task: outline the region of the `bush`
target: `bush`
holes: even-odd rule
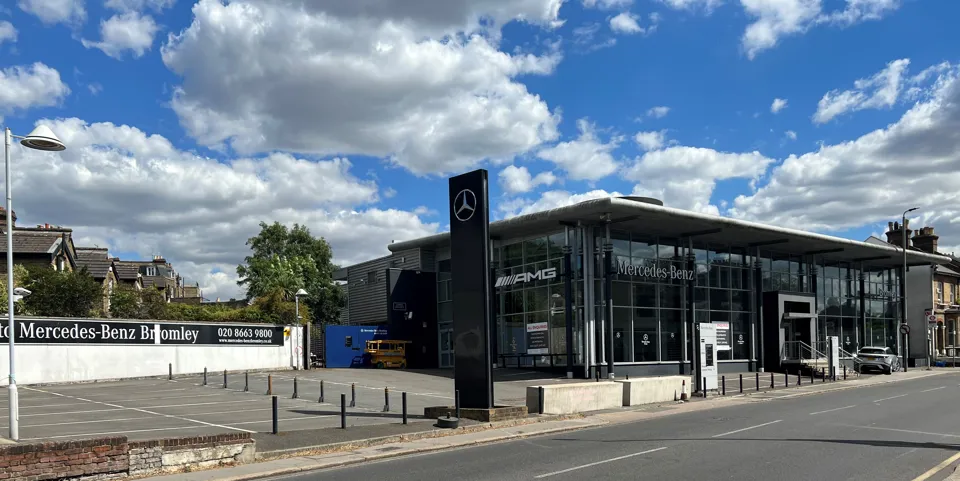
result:
[[[34,315],[57,317],[87,317],[97,315],[101,309],[102,297],[102,284],[93,279],[86,270],[67,272],[57,272],[47,267],[28,268],[29,281],[25,287],[33,292],[23,300],[27,312]]]
[[[16,287],[25,286],[29,281],[29,271],[22,265],[14,265],[14,286]],[[7,313],[8,309],[7,288],[7,280],[4,272],[3,280],[0,283],[0,301],[2,301],[2,306],[0,306],[0,313]],[[26,311],[26,306],[21,298],[15,302],[14,313],[17,314],[24,314]]]

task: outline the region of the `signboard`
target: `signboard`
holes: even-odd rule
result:
[[[548,322],[539,322],[537,323],[530,323],[526,324],[527,346],[527,354],[549,354]]]
[[[717,336],[716,327],[713,323],[699,323],[699,346],[700,374],[701,378],[706,380],[706,385],[700,388],[707,390],[714,390],[718,388],[716,353]]]
[[[901,334],[909,334],[910,330],[910,326],[907,324],[901,324],[899,330]]]
[[[557,278],[557,268],[548,268],[533,272],[521,273],[497,278],[494,287],[498,288],[501,287],[511,286],[515,284],[528,282],[535,280],[545,280]]]
[[[719,351],[727,351],[732,349],[731,342],[730,322],[712,322],[716,329],[716,349]],[[742,342],[742,335],[741,337],[741,344]]]
[[[284,342],[284,326],[245,325],[241,324],[190,324],[110,321],[79,319],[31,319],[16,319],[16,342],[24,344],[140,345],[263,345],[282,346]],[[7,342],[9,331],[8,320],[0,321],[0,343]]]
[[[644,277],[654,279],[665,279],[690,280],[695,279],[695,272],[691,270],[678,269],[675,265],[671,264],[669,267],[647,266],[639,266],[627,263],[619,259],[617,261],[617,274],[639,277]]]
[[[406,303],[404,302],[393,302],[392,305],[392,309],[395,311],[405,311],[407,310]]]

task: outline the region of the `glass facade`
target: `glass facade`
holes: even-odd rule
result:
[[[616,363],[655,364],[683,362],[690,345],[686,331],[690,320],[689,283],[693,281],[693,321],[727,324],[730,344],[716,354],[721,362],[750,362],[759,356],[755,342],[760,333],[757,290],[811,294],[816,300],[818,350],[824,351],[826,336],[839,336],[841,348],[850,354],[865,346],[888,346],[895,349],[900,313],[899,269],[863,270],[861,264],[826,262],[818,255],[786,255],[771,249],[712,244],[612,230],[610,240],[613,251],[612,306],[614,359]],[[566,328],[563,261],[564,230],[495,244],[491,253],[498,361],[511,365],[549,362],[558,367],[566,364]],[[601,228],[571,228],[573,299],[574,363],[582,366],[588,338],[594,340],[595,364],[606,357],[605,339],[609,339],[602,250],[607,238]],[[452,326],[449,261],[438,262],[438,313],[441,335]],[[586,320],[584,298],[590,300],[594,324]],[[593,293],[584,294],[584,279],[590,279]],[[585,332],[585,326],[593,326],[594,333]]]

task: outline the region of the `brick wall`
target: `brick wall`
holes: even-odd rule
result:
[[[140,476],[196,469],[202,469],[253,462],[255,453],[253,440],[248,433],[229,434],[128,442],[127,438],[122,436],[77,441],[0,445],[0,481],[31,481],[67,479],[81,481],[97,481],[123,479],[129,476]]]
[[[0,445],[0,480],[32,481],[77,478],[94,480],[116,478],[127,475],[129,466],[128,445],[126,437],[112,437],[78,441],[52,442],[45,443]]]

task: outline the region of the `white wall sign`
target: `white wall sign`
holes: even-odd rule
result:
[[[557,278],[557,268],[547,268],[534,272],[530,272],[510,275],[497,278],[494,287],[502,287],[511,286],[515,284],[528,282],[535,280],[547,280]]]
[[[618,259],[617,264],[617,274],[622,275],[660,279],[668,279],[691,280],[695,279],[695,272],[691,270],[678,269],[675,265],[670,265],[669,268],[665,267],[649,266],[637,266]]]
[[[727,351],[732,349],[731,342],[730,322],[712,322],[716,329],[717,351]]]
[[[705,389],[710,390],[714,390],[718,388],[716,347],[717,341],[717,332],[716,325],[712,323],[699,323],[700,341],[699,345],[700,353],[700,377],[706,381]]]

